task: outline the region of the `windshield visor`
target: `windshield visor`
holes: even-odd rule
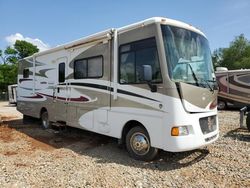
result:
[[[192,31],[185,29],[177,27],[166,25],[161,26],[162,29],[165,52],[168,65],[169,76],[172,81],[177,82],[184,82],[190,84],[196,85],[202,87],[210,87],[210,84],[214,83],[214,72],[212,64],[211,54],[208,43],[207,39],[202,35]]]

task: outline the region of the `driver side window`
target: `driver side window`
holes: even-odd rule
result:
[[[120,46],[119,51],[119,75],[120,83],[123,84],[134,84],[145,83],[143,80],[143,65],[150,65],[152,68],[152,83],[161,83],[162,79],[160,67],[157,50],[155,38],[148,38],[150,39],[146,39],[139,41],[134,42]]]

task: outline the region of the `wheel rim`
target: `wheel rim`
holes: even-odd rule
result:
[[[42,114],[42,124],[44,128],[47,128],[48,126],[48,113],[46,112]]]
[[[220,109],[224,109],[225,107],[225,103],[220,101],[218,104],[218,108]]]
[[[149,138],[148,140],[147,136],[142,133],[134,133],[131,137],[130,141],[130,145],[134,153],[136,153],[138,155],[143,155],[147,154],[150,148]]]

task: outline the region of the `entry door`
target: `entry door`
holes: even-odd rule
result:
[[[61,58],[57,60],[58,70],[58,82],[55,88],[55,97],[54,102],[55,108],[55,117],[56,121],[62,121],[66,122],[67,113],[68,101],[68,84],[66,79],[65,78],[67,74],[67,58]]]

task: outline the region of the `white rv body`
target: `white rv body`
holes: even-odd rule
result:
[[[216,90],[211,91],[206,87],[170,80],[169,71],[165,53],[162,33],[166,24],[176,29],[181,28],[185,31],[193,33],[199,37],[205,38],[204,34],[196,28],[184,23],[164,18],[157,18],[150,19],[118,29],[111,29],[34,55],[19,61],[18,88],[18,104],[17,109],[25,115],[40,118],[45,109],[48,113],[49,121],[54,122],[62,122],[69,126],[75,127],[124,140],[125,135],[134,124],[143,126],[149,134],[151,146],[168,151],[178,152],[199,148],[215,141],[219,135],[219,131],[216,104]],[[137,70],[136,64],[142,63],[139,53],[146,57],[148,53],[150,58],[160,63],[156,71],[152,82],[158,89],[153,93],[148,84],[136,78],[140,75],[137,71],[130,77],[128,73],[131,74],[128,57],[132,57],[134,63],[132,69]],[[171,136],[172,127],[185,127],[187,135]],[[123,69],[123,63],[127,66]],[[205,124],[201,125],[205,120]]]

